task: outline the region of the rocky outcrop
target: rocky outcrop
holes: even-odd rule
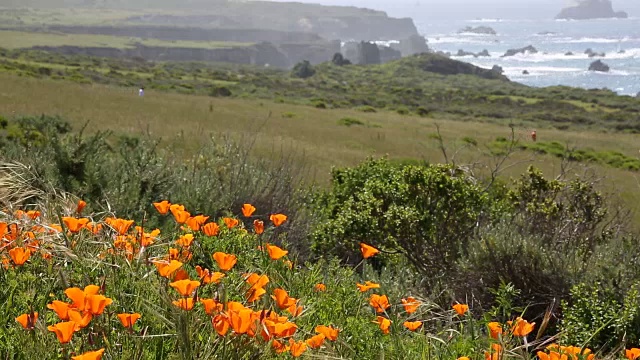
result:
[[[513,56],[520,53],[523,54],[530,53],[528,54],[533,54],[538,53],[537,49],[531,45],[525,47],[517,49],[510,49],[501,57],[506,57]]]
[[[391,46],[392,48],[401,52],[402,56],[410,56],[416,54],[424,53],[429,52],[429,48],[427,44],[427,40],[423,36],[417,35],[413,35],[405,39],[401,39],[398,43],[392,43]]]
[[[493,28],[486,26],[482,26],[474,27],[468,26],[458,31],[459,34],[464,33],[469,33],[485,35],[497,35],[497,33]]]
[[[378,47],[380,58],[380,63],[387,63],[402,58],[402,53],[399,51],[387,46],[383,46],[379,45]]]
[[[628,14],[623,11],[614,11],[611,0],[579,0],[578,4],[574,6],[565,8],[556,16],[556,19],[566,19],[581,20],[603,18],[627,18]]]
[[[414,67],[424,71],[436,73],[444,75],[457,75],[462,74],[478,76],[482,78],[509,81],[507,77],[502,74],[502,68],[496,66],[492,69],[484,69],[465,62],[454,60],[438,54],[431,53],[429,54],[418,54],[398,61],[400,68],[406,67]]]
[[[476,58],[479,57],[489,57],[491,56],[489,52],[485,49],[480,52],[476,53],[465,51],[461,49],[455,54],[455,56],[460,57],[468,56],[472,56]]]
[[[364,65],[381,64],[381,58],[379,49],[377,45],[369,42],[362,41],[358,44],[357,49],[356,63],[360,65]]]
[[[600,60],[595,60],[597,61],[592,62],[589,67],[589,71],[602,72],[608,72],[610,71],[610,67],[606,64]]]
[[[604,57],[607,55],[603,52],[601,52],[599,53],[594,51],[590,48],[589,48],[585,50],[584,54],[588,55],[589,58],[598,57]]]
[[[574,53],[570,51],[564,54],[566,56],[574,56]]]

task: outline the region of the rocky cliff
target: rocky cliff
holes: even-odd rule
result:
[[[612,3],[610,0],[580,0],[578,5],[566,8],[563,9],[556,17],[556,19],[566,19],[581,20],[603,18],[627,18],[628,14],[623,11],[614,11]]]

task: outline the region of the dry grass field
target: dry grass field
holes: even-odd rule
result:
[[[195,150],[200,142],[212,135],[223,134],[243,139],[255,138],[255,155],[269,157],[280,156],[281,152],[292,153],[306,165],[317,182],[326,183],[331,167],[353,165],[371,156],[386,156],[401,160],[422,159],[432,162],[443,162],[444,157],[434,136],[438,125],[449,156],[461,164],[476,164],[479,172],[494,163],[485,145],[500,136],[509,137],[511,132],[509,127],[494,124],[405,116],[390,112],[364,113],[353,110],[330,110],[255,100],[216,98],[149,91],[144,98],[137,97],[137,90],[110,86],[77,84],[72,82],[36,79],[0,74],[0,113],[6,116],[44,114],[59,115],[71,122],[76,130],[88,122],[88,131],[108,130],[125,134],[148,134],[170,140],[180,136],[185,140],[178,145]],[[538,129],[539,141],[558,141],[573,147],[618,151],[636,157],[640,148],[640,134],[614,134],[586,131],[563,131],[551,129]],[[569,167],[569,174],[595,173],[601,178],[604,191],[618,195],[635,210],[640,202],[640,177],[638,173],[603,166],[572,163]],[[538,166],[549,176],[556,176],[562,168],[558,159],[526,152],[516,152],[505,164],[504,176],[516,176],[530,164]],[[357,119],[365,124],[348,126],[339,124],[342,118]],[[528,141],[528,129],[516,129],[516,136],[523,141]],[[464,137],[477,140],[478,147],[465,146]]]

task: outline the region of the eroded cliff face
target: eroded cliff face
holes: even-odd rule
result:
[[[210,62],[221,62],[282,68],[291,68],[297,63],[307,59],[314,64],[330,61],[333,55],[340,50],[340,43],[330,42],[322,44],[283,44],[277,45],[264,42],[252,46],[209,49],[174,47],[155,47],[139,45],[129,49],[121,49],[105,47],[91,47],[61,46],[57,47],[43,46],[34,47],[31,49],[70,55],[80,55],[116,58],[139,58],[151,61],[187,61]]]
[[[580,20],[604,18],[627,18],[628,14],[623,11],[614,11],[612,2],[609,0],[582,0],[575,6],[563,9],[556,17],[556,19],[567,19]]]

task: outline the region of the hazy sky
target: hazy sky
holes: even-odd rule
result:
[[[317,3],[332,5],[350,5],[384,10],[392,16],[409,17],[428,17],[436,19],[441,18],[473,19],[478,18],[520,18],[525,19],[552,18],[565,6],[572,3],[572,0],[294,0],[298,2]],[[614,10],[625,10],[632,16],[640,16],[640,0],[613,0]],[[288,1],[286,0],[273,0],[277,1]]]

